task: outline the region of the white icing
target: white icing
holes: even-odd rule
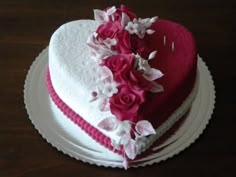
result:
[[[97,127],[98,123],[105,118],[113,116],[111,112],[107,111],[103,112],[98,109],[99,105],[99,101],[95,101],[91,102],[92,93],[97,90],[97,87],[99,80],[97,79],[102,78],[104,72],[104,67],[99,66],[98,62],[93,59],[91,55],[91,49],[86,43],[89,36],[97,29],[98,23],[94,21],[90,20],[78,20],[62,25],[52,36],[50,41],[49,50],[49,66],[52,83],[55,90],[59,97],[71,108],[78,114],[82,117],[89,123],[95,127]],[[111,132],[107,132],[101,129],[100,130],[106,135],[112,135],[113,139],[117,139],[117,135]]]

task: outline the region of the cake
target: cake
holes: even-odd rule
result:
[[[155,17],[149,18],[138,18],[126,5],[122,5],[118,8],[112,7],[101,10],[94,10],[95,20],[77,20],[65,24],[55,31],[51,38],[49,46],[49,61],[46,76],[46,83],[52,104],[56,105],[63,113],[90,137],[87,141],[96,141],[98,146],[102,146],[122,158],[125,169],[132,160],[145,151],[157,140],[161,137],[185,115],[191,106],[197,91],[196,79],[197,75],[197,53],[194,38],[188,30],[179,24]]]

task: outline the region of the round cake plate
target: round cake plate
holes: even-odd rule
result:
[[[24,92],[24,99],[26,108],[31,121],[35,127],[43,137],[49,143],[60,151],[78,160],[99,166],[112,167],[123,167],[123,162],[121,158],[103,147],[98,145],[95,141],[83,141],[90,137],[80,129],[80,128],[67,118],[63,114],[51,101],[45,83],[45,74],[48,63],[48,47],[40,53],[31,66],[25,81]],[[179,153],[191,145],[200,135],[206,127],[210,119],[213,112],[215,101],[215,89],[212,77],[206,65],[200,57],[198,57],[199,84],[199,88],[198,92],[187,117],[175,133],[160,145],[152,147],[151,152],[147,156],[139,158],[131,162],[131,167],[137,167],[149,165],[168,159]],[[97,147],[94,150],[93,147]]]

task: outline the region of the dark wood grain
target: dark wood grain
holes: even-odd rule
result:
[[[1,84],[0,93],[0,177],[50,177],[87,176],[119,177],[164,176],[168,177],[177,176],[184,177],[190,176],[225,177],[236,176],[235,168],[236,160],[236,93],[236,59],[235,55],[236,47],[235,42],[236,20],[236,4],[234,0],[179,0],[138,0],[134,1],[128,0],[124,1],[106,0],[88,0],[84,1],[72,0],[43,1],[29,0],[0,0],[0,80]],[[122,4],[127,4],[141,17],[148,17],[156,15],[160,17],[178,22],[190,29],[196,38],[198,50],[210,69],[215,81],[217,99],[216,108],[209,125],[202,136],[189,148],[177,156],[162,163],[142,168],[125,170],[98,167],[77,161],[59,152],[45,141],[35,129],[28,118],[23,101],[23,86],[27,71],[37,55],[47,46],[51,35],[61,24],[78,19],[93,18],[93,8],[103,9],[108,6]]]

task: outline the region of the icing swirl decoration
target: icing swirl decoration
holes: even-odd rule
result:
[[[146,120],[138,120],[138,111],[140,107],[145,101],[147,92],[158,93],[164,91],[163,86],[157,83],[156,80],[162,77],[163,73],[159,70],[150,66],[149,61],[155,58],[157,54],[157,51],[150,51],[150,50],[145,43],[145,35],[151,35],[156,32],[151,29],[152,24],[156,22],[159,19],[157,17],[141,19],[136,17],[136,16],[127,6],[121,5],[120,8],[112,7],[102,10],[94,10],[94,18],[99,24],[98,28],[88,37],[87,44],[92,48],[91,52],[94,59],[97,62],[105,69],[102,77],[95,90],[91,94],[91,101],[99,101],[99,107],[100,111],[110,111],[114,116],[105,118],[98,123],[98,127],[104,131],[115,132],[120,137],[117,141],[111,139],[112,145],[115,149],[123,148],[124,156],[125,158],[134,159],[137,154],[137,145],[139,137],[146,136],[157,133],[151,124],[151,123]],[[126,161],[124,161],[124,166],[128,165]]]

